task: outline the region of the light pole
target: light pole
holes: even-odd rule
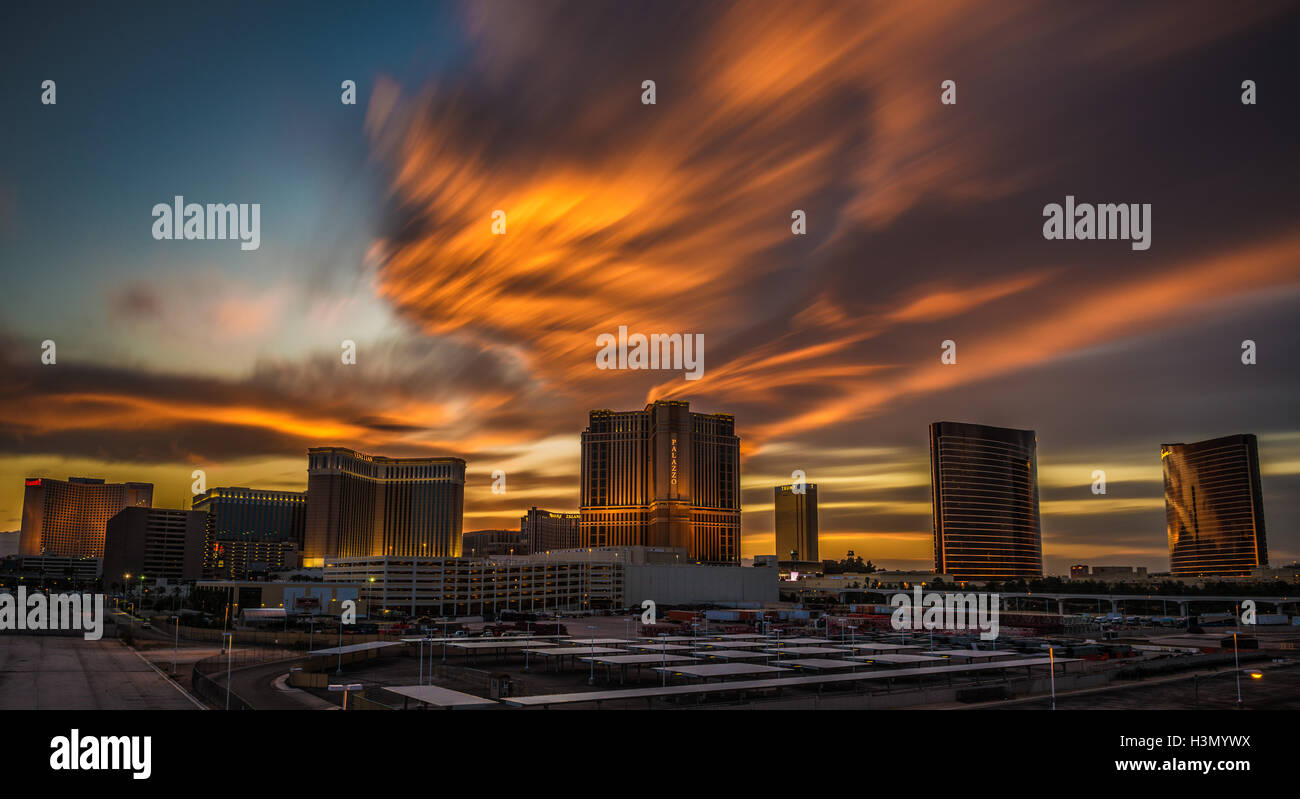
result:
[[[1056,709],[1055,701],[1054,678],[1054,648],[1049,647],[1049,663],[1050,675],[1051,697],[1051,711]]]
[[[128,606],[130,598],[129,594],[130,588],[130,580],[131,576],[130,573],[124,573],[125,587],[125,597],[128,601]],[[134,608],[128,612],[129,627],[133,632],[134,623]]]
[[[1199,709],[1199,682],[1203,679],[1207,680],[1217,677],[1225,676],[1226,672],[1220,672],[1203,677],[1193,673],[1194,699],[1194,709]],[[1262,679],[1264,676],[1263,672],[1258,669],[1254,669],[1246,674],[1253,679]],[[1238,703],[1239,710],[1241,701],[1240,694],[1240,669],[1235,670],[1238,689]]]
[[[175,623],[175,635],[174,646],[172,675],[175,676],[177,669],[178,641],[179,643],[179,625],[180,617],[178,615],[174,617]]]
[[[667,638],[668,637],[667,633],[659,633],[659,637],[664,640],[660,640],[661,652],[661,664],[662,686],[666,686],[666,681],[667,673],[666,666]]]
[[[597,629],[595,625],[588,625],[588,629],[591,631],[590,656],[590,666],[589,685],[594,685],[594,667],[595,663],[594,648],[594,631]]]
[[[342,654],[342,643],[343,621],[341,615],[339,619],[338,656],[338,663],[336,673],[338,674],[342,674],[341,662]]]
[[[1238,654],[1237,637],[1238,633],[1234,630],[1233,634],[1234,654],[1234,663],[1236,674],[1237,708],[1240,709],[1242,705],[1239,658]]]
[[[231,676],[231,662],[233,651],[233,632],[225,632],[222,637],[226,639],[227,647],[228,661],[226,701],[226,710],[230,710]]]

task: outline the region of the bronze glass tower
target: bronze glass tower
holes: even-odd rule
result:
[[[1252,568],[1268,564],[1257,443],[1255,435],[1233,435],[1216,439],[1188,444],[1168,444],[1161,447],[1171,573],[1175,576],[1249,576]]]
[[[1036,460],[1036,437],[1035,432],[952,422],[937,422],[930,425],[935,571],[965,580],[1001,580],[1042,577],[1041,537]]]
[[[797,493],[793,485],[774,487],[776,552],[778,561],[815,561],[819,559],[818,544],[817,487],[812,484],[804,484],[802,493]]]
[[[393,458],[367,455],[343,448],[310,448],[303,567],[319,567],[326,558],[388,556],[419,557],[459,557],[461,548],[466,461],[458,458]]]
[[[740,555],[739,439],[734,432],[734,418],[728,414],[692,414],[686,401],[667,400],[650,403],[643,411],[590,411],[588,428],[582,434],[582,485],[580,512],[580,545],[586,547],[636,545],[685,548],[693,560],[708,562],[737,562]]]
[[[26,555],[46,554],[63,556],[103,558],[107,522],[125,507],[151,507],[153,487],[151,483],[130,483],[108,484],[103,479],[70,477],[67,481],[44,478],[26,478],[19,553]]]

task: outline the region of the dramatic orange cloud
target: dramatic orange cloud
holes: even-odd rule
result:
[[[1294,431],[1282,400],[1296,383],[1278,327],[1300,292],[1289,138],[1274,106],[1237,108],[1236,78],[1207,87],[1206,75],[1229,74],[1283,5],[1223,8],[1220,4],[1051,6],[1022,1],[584,4],[480,1],[463,6],[463,52],[425,80],[382,77],[368,88],[363,131],[385,199],[350,293],[316,292],[315,279],[240,280],[199,262],[118,285],[105,303],[118,353],[149,348],[148,368],[129,358],[96,367],[70,347],[54,370],[30,362],[32,330],[3,354],[10,381],[0,389],[0,441],[16,456],[82,457],[118,474],[122,463],[240,464],[235,475],[259,475],[249,459],[273,461],[278,485],[292,479],[283,466],[312,445],[339,444],[388,454],[455,453],[472,462],[467,517],[483,527],[512,526],[530,501],[574,508],[578,492],[577,440],[589,410],[678,397],[700,410],[735,412],[743,449],[746,555],[770,546],[770,486],[798,468],[822,481],[827,555],[843,549],[915,565],[930,556],[925,422],[950,417],[1041,429],[1046,499],[1066,524],[1097,517],[1088,545],[1108,554],[1159,550],[1159,488],[1144,460],[1156,437],[1206,435],[1258,424],[1262,433]],[[1155,204],[1154,247],[1139,254],[1116,242],[1044,242],[1039,211],[1067,194]],[[596,369],[596,337],[625,325],[633,332],[704,334],[704,377]],[[1166,367],[1143,348],[1159,336],[1228,353],[1249,334],[1271,358],[1208,389],[1198,357],[1179,361],[1119,409],[1098,410],[1120,392],[1106,379],[1135,360],[1129,384]],[[1128,464],[1111,505],[1068,493],[1085,456],[1051,448],[1088,424],[1088,458]],[[514,494],[491,495],[482,476],[506,468]],[[356,367],[339,364],[338,339],[358,339]],[[940,364],[940,341],[957,341],[958,365]],[[944,80],[957,81],[957,105],[939,102]],[[655,80],[656,103],[642,104],[643,81]],[[806,235],[791,231],[794,211],[806,213]],[[1295,470],[1266,465],[1266,475],[1289,480]],[[235,341],[241,360],[221,351]]]

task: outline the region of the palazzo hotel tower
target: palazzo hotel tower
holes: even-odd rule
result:
[[[581,547],[640,546],[685,548],[694,561],[718,563],[739,562],[740,550],[739,440],[734,431],[733,415],[692,413],[686,401],[660,400],[639,411],[592,410],[589,415],[589,425],[582,435],[581,491],[579,533]]]

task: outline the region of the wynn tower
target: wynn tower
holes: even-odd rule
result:
[[[930,425],[935,572],[964,580],[1004,580],[1042,577],[1042,563],[1035,432],[954,422],[937,422]]]

